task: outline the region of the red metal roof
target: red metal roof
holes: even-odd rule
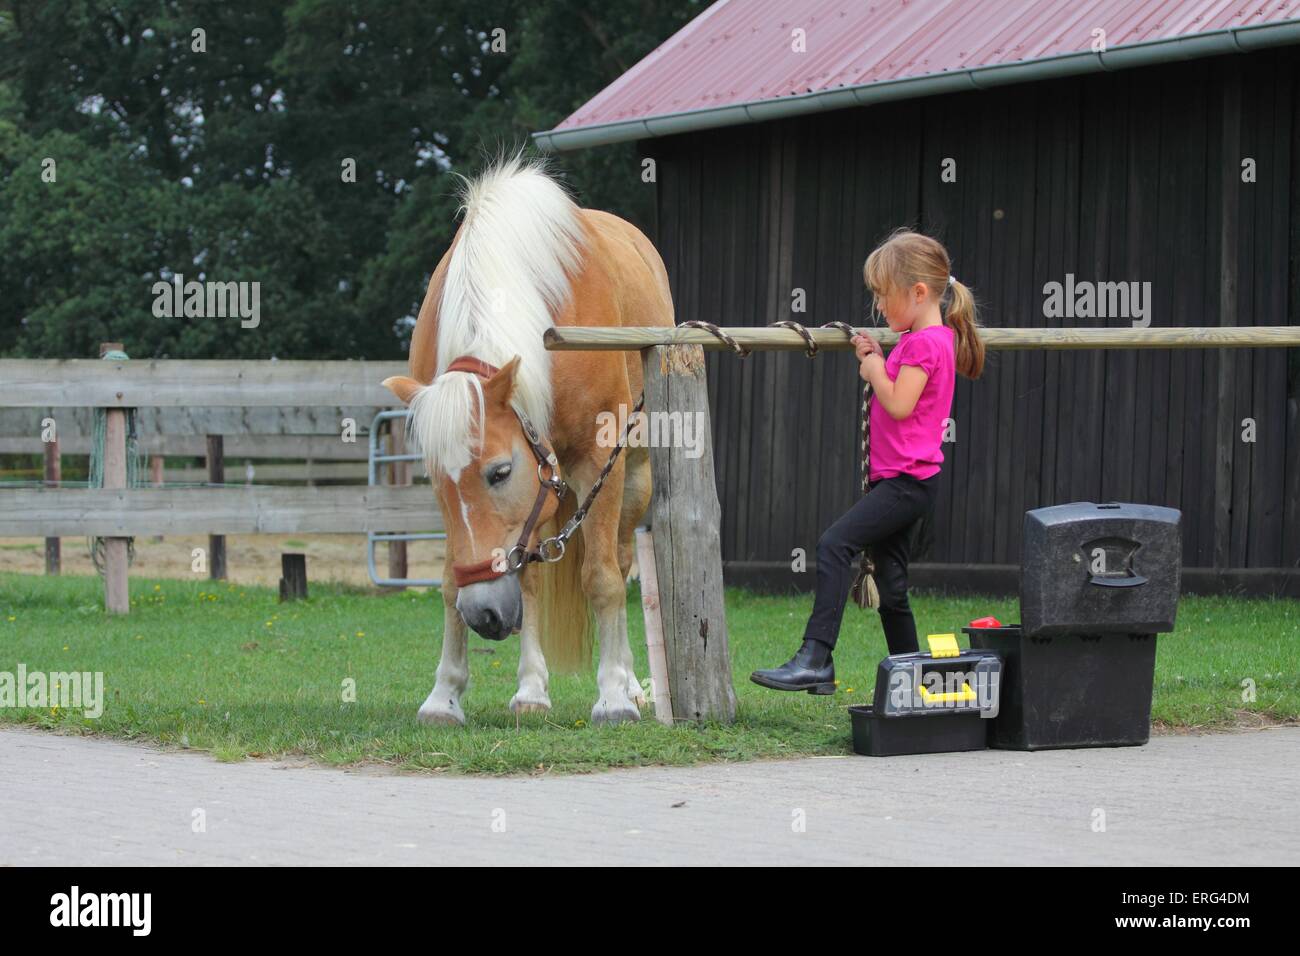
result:
[[[1095,29],[1103,29],[1108,50],[1300,19],[1300,0],[886,0],[719,0],[559,125],[556,132],[753,103],[976,68],[1021,63],[1092,51]],[[806,53],[793,52],[792,39],[796,27],[806,32]],[[1243,48],[1228,34],[1230,46],[1183,53],[1199,56]]]

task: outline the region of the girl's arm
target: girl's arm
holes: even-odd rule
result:
[[[909,416],[913,411],[928,379],[928,373],[919,366],[901,365],[897,379],[891,381],[885,369],[885,361],[881,353],[872,351],[861,361],[860,376],[872,386],[874,397],[894,419],[900,420]]]

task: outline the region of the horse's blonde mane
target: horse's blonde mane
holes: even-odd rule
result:
[[[578,207],[540,163],[515,156],[499,161],[472,181],[466,179],[462,197],[463,220],[447,268],[437,320],[437,373],[432,384],[419,390],[411,401],[411,435],[433,474],[441,470],[455,478],[475,454],[483,412],[483,394],[479,378],[472,373],[444,371],[457,356],[472,356],[500,368],[516,355],[521,356],[512,401],[544,435],[549,434],[552,402],[550,354],[544,350],[542,336],[570,295],[570,279],[580,268],[584,238]]]

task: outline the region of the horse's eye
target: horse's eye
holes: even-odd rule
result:
[[[496,486],[501,484],[509,478],[512,470],[510,464],[505,464],[495,468],[489,473],[488,482],[490,486]]]

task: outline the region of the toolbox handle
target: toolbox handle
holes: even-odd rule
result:
[[[1089,583],[1097,586],[1115,588],[1126,588],[1142,586],[1147,583],[1149,578],[1135,574],[1127,577],[1109,577],[1094,575],[1089,579]]]
[[[937,703],[972,702],[976,700],[976,693],[965,680],[961,691],[942,692],[938,693],[932,692],[923,684],[919,685],[920,696],[925,704]]]

